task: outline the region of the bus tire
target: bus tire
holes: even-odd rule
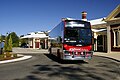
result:
[[[57,51],[57,56],[60,60],[61,59],[60,50],[59,48]]]
[[[52,54],[51,48],[49,48],[49,54]]]

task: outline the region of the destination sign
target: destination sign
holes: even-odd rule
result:
[[[66,27],[85,27],[85,24],[81,24],[76,22],[68,22],[66,25]]]

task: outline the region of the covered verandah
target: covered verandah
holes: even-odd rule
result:
[[[94,34],[93,33],[94,39],[94,48],[93,46],[94,50],[94,51],[103,52],[107,52],[107,26],[105,20],[104,22],[104,18],[102,18],[93,20],[90,21],[92,26],[92,30]]]

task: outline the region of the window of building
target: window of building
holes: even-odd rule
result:
[[[120,47],[120,28],[116,29],[113,29],[114,39],[114,47]]]

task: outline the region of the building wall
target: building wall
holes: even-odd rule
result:
[[[47,49],[48,47],[48,39],[47,38],[43,39],[37,38],[32,38],[28,40],[29,44],[29,48],[40,49]]]
[[[119,51],[120,52],[120,45],[119,46],[115,46],[116,42],[115,40],[119,38],[115,38],[115,33],[114,32],[115,29],[119,29],[118,27],[120,26],[120,24],[114,24],[114,25],[110,25],[111,31],[110,32],[111,32],[111,51]],[[120,39],[118,41],[120,42]],[[120,35],[119,36],[120,36]],[[119,37],[120,38],[120,37]]]

